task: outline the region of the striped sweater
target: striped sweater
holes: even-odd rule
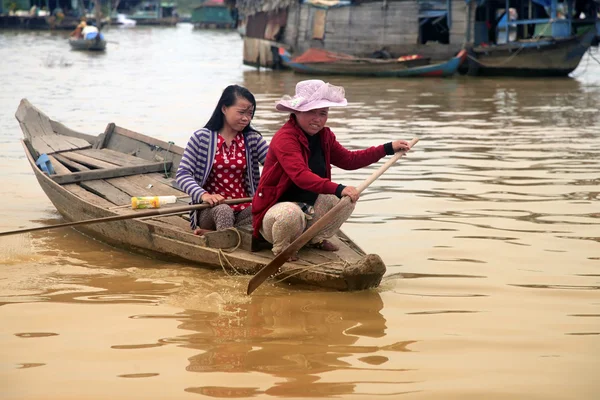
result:
[[[217,138],[218,132],[203,128],[193,133],[187,144],[176,174],[177,185],[192,198],[192,204],[202,203],[201,197],[206,191],[203,187],[207,180],[212,168],[216,152]],[[268,148],[267,143],[261,135],[253,131],[249,131],[243,135],[246,146],[247,172],[245,182],[247,193],[252,197],[255,192],[260,178],[259,163],[264,164]],[[190,211],[190,221],[192,229],[196,229],[196,211]]]

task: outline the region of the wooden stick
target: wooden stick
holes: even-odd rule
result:
[[[205,209],[211,206],[207,203],[203,203],[185,206],[173,207],[169,207],[161,209],[153,209],[146,211],[136,212],[129,214],[112,216],[94,219],[72,222],[58,224],[54,225],[23,229],[4,232],[0,232],[0,237],[43,230],[75,226],[98,223],[110,222],[122,220],[132,219],[162,215],[167,215],[182,214],[189,211]],[[230,205],[244,203],[252,201],[252,198],[241,198],[239,199],[224,200],[224,204]]]
[[[333,220],[339,210],[345,206],[351,201],[349,197],[344,196],[337,204],[293,242],[267,265],[260,270],[249,282],[247,290],[248,296],[255,290],[270,276],[277,272],[280,267],[294,254],[313,238],[325,227]],[[377,179],[391,166],[401,157],[406,153],[404,152],[398,152],[367,179],[357,187],[357,191],[361,193],[372,183]],[[418,142],[418,138],[414,138],[408,143],[411,148]]]

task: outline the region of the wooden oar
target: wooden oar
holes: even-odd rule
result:
[[[351,201],[349,197],[345,196],[336,205],[279,254],[267,265],[260,270],[249,282],[247,290],[248,296],[265,281],[268,277],[272,275],[294,254],[298,251],[332,221],[338,211]],[[372,183],[378,178],[392,165],[401,157],[406,153],[404,152],[398,152],[367,179],[357,187],[357,191],[361,193]],[[408,143],[411,148],[418,142],[418,138],[414,138]]]
[[[175,207],[169,207],[161,209],[155,209],[127,214],[106,217],[73,222],[63,223],[54,225],[23,229],[4,232],[0,232],[0,237],[5,236],[25,233],[43,230],[75,226],[98,223],[110,222],[122,220],[131,219],[161,215],[165,215],[182,214],[189,211],[195,210],[199,210],[211,207],[208,203],[203,203],[201,204],[197,204]],[[238,199],[226,200],[223,202],[230,205],[250,202],[253,198],[242,198]]]

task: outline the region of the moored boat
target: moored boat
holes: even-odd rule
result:
[[[279,56],[283,65],[299,73],[327,75],[369,76],[382,77],[442,77],[451,76],[456,73],[457,69],[466,58],[466,51],[462,50],[455,56],[449,60],[440,63],[432,62],[430,58],[426,58],[415,55],[404,56],[391,59],[365,58],[313,48],[294,58],[285,48],[279,47]]]
[[[575,70],[596,36],[595,32],[591,31],[583,35],[563,38],[543,37],[490,46],[476,46],[470,52],[470,57],[464,68],[469,75],[494,76],[517,76],[540,77],[566,76]]]
[[[189,204],[190,198],[178,188],[173,178],[183,154],[183,148],[110,124],[102,135],[95,136],[77,132],[51,119],[24,99],[15,113],[24,134],[23,144],[27,158],[41,187],[63,217],[69,221],[76,221],[121,215],[138,211],[131,209],[131,196],[177,196],[177,203],[164,206],[165,212],[170,207],[178,207]],[[192,234],[187,215],[162,215],[141,220],[133,219],[78,226],[79,230],[108,243],[156,256],[177,259],[211,269],[223,269],[226,273],[254,274],[274,259],[270,249],[252,251],[251,227],[206,233],[203,237]],[[341,248],[336,252],[328,252],[312,248],[305,248],[300,251],[298,261],[284,263],[275,279],[344,291],[359,290],[378,286],[386,269],[380,257],[374,254],[367,254],[341,231],[331,240]],[[52,166],[47,174],[35,164],[44,153]]]

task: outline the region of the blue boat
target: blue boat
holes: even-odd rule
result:
[[[367,58],[355,57],[347,54],[330,52],[322,49],[311,48],[298,57],[293,57],[285,48],[279,47],[279,55],[282,65],[289,68],[298,73],[328,75],[366,76],[383,77],[445,77],[454,75],[467,56],[466,50],[462,50],[454,57],[444,62],[434,63],[428,58],[424,58],[417,55],[412,55],[389,59]]]

